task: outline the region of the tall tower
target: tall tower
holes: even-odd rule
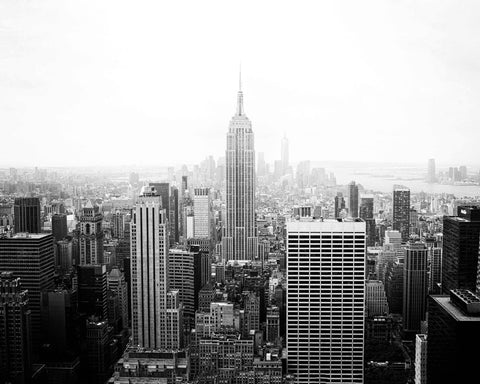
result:
[[[166,212],[162,205],[161,197],[153,186],[144,187],[135,207],[131,224],[131,268],[132,322],[133,344],[149,349],[179,349],[182,345],[182,308],[179,301],[179,291],[169,291],[169,278],[168,251],[169,247]]]
[[[428,160],[428,164],[427,181],[429,183],[433,183],[436,181],[436,177],[435,158],[434,160],[433,158]]]
[[[363,347],[364,341],[365,281],[365,224],[361,219],[338,221],[305,221],[287,222],[287,352],[287,372],[296,376],[296,383],[363,383],[364,357]]]
[[[358,185],[356,185],[354,181],[353,181],[349,183],[348,188],[348,201],[347,199],[348,205],[348,213],[349,217],[355,218],[358,217],[359,200],[359,196]]]
[[[281,141],[281,161],[283,173],[284,175],[287,173],[289,165],[289,141],[286,136],[285,134]]]
[[[210,188],[194,188],[194,238],[210,238],[212,231],[212,214]]]
[[[89,200],[83,209],[82,209],[80,217],[80,265],[95,265],[103,263],[103,235],[102,224],[103,216],[99,210],[98,206],[92,204]]]
[[[14,202],[14,225],[16,233],[22,232],[37,233],[41,233],[40,203],[39,198],[35,197],[33,198],[16,198]]]
[[[231,119],[227,136],[226,163],[226,222],[224,236],[222,240],[223,255],[225,260],[250,260],[258,258],[258,241],[255,220],[255,161],[254,138],[251,122],[245,114],[243,106],[243,94],[240,81],[240,87],[237,98],[237,112]]]
[[[410,191],[408,188],[400,186],[395,186],[393,192],[393,229],[398,230],[401,234],[402,238],[402,242],[407,242],[409,238],[410,234]]]
[[[0,279],[0,378],[1,382],[25,383],[30,381],[31,367],[31,343],[30,312],[28,302],[28,291],[22,287],[19,277],[15,278],[11,272],[0,272]]]
[[[408,242],[405,253],[404,272],[403,305],[403,324],[405,332],[414,332],[418,333],[420,330],[421,321],[424,321],[426,317],[426,301],[428,293],[427,278],[427,266],[428,250],[425,244],[420,242]]]

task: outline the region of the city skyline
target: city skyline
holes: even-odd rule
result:
[[[419,143],[429,142],[428,148],[409,154],[408,160],[421,162],[429,158],[468,163],[476,154],[480,78],[476,69],[479,60],[474,37],[479,33],[475,19],[480,10],[477,3],[458,8],[453,0],[433,8],[424,3],[397,4],[392,2],[351,3],[341,9],[337,4],[311,4],[307,8],[275,3],[274,19],[270,17],[270,5],[245,3],[233,12],[224,4],[189,4],[190,13],[178,6],[149,3],[144,7],[132,7],[129,1],[89,5],[51,0],[40,5],[5,2],[0,7],[4,29],[0,42],[5,48],[0,69],[0,84],[5,90],[0,98],[3,137],[14,142],[20,140],[39,166],[115,164],[118,159],[97,151],[97,146],[128,154],[122,162],[146,165],[159,162],[153,142],[183,141],[183,151],[176,151],[174,146],[163,146],[163,156],[175,163],[197,161],[207,148],[212,148],[214,157],[222,156],[222,133],[226,127],[223,117],[234,106],[229,96],[235,89],[239,61],[243,66],[244,86],[249,95],[249,113],[257,128],[257,150],[264,152],[267,162],[277,160],[281,136],[285,132],[290,142],[290,161],[313,160],[406,161],[403,148],[411,146],[411,136]],[[28,158],[14,160],[13,148],[6,148],[1,164],[16,166],[30,165]],[[130,145],[130,134],[148,138],[141,152]],[[321,155],[317,150],[317,138],[324,143],[336,143],[338,131],[344,138],[340,145],[323,145]],[[446,140],[452,132],[471,140]],[[44,151],[46,143],[55,145],[55,151]],[[263,29],[266,18],[271,22],[270,29]],[[243,20],[251,20],[248,30],[243,27]],[[360,139],[362,143],[361,153],[356,146]],[[173,23],[180,15],[182,22]]]

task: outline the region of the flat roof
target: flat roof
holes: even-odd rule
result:
[[[430,296],[435,301],[457,321],[480,322],[480,316],[474,316],[466,314],[461,310],[457,307],[451,303],[450,296]]]
[[[29,239],[27,238],[35,239],[39,239],[53,235],[50,233],[17,233],[10,237],[4,237],[4,239],[9,239],[7,238],[14,239]]]

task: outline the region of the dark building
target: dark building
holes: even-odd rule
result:
[[[348,208],[349,216],[353,218],[354,218],[358,217],[359,205],[359,199],[358,184],[357,186],[353,180],[348,186]]]
[[[179,243],[179,195],[178,188],[171,186],[170,205],[170,213],[169,217],[170,221],[170,244]]]
[[[87,363],[83,368],[86,372],[88,383],[93,384],[104,384],[113,372],[113,366],[111,350],[111,333],[106,321],[99,321],[97,318],[93,317],[88,319],[86,325],[86,344],[87,348],[86,353],[86,361]]]
[[[340,217],[340,213],[344,208],[345,210],[345,200],[342,193],[338,192],[336,197],[335,195],[335,218],[339,218]]]
[[[40,344],[41,326],[41,292],[47,290],[53,289],[54,285],[54,276],[55,264],[53,242],[53,238],[51,234],[30,234],[20,233],[10,237],[0,237],[0,271],[12,272],[14,276],[21,278],[22,288],[28,290],[29,303],[29,307],[31,311],[31,317],[33,350],[37,353]]]
[[[404,268],[403,307],[403,327],[406,332],[419,333],[421,322],[425,320],[427,303],[426,302],[428,291],[427,267],[428,263],[428,249],[424,243],[417,243],[409,242],[406,248],[405,255]]]
[[[13,276],[12,272],[4,272],[0,274],[0,383],[10,383],[21,384],[29,382],[31,374],[31,334],[30,311],[28,305],[28,291],[21,286],[21,279]]]
[[[54,214],[52,217],[52,233],[55,240],[55,241],[59,241],[63,239],[68,235],[67,222],[67,215],[65,214]]]
[[[393,229],[398,230],[401,234],[403,243],[404,242],[408,241],[410,234],[410,190],[407,188],[399,186],[395,186],[393,192]]]
[[[16,233],[24,232],[33,233],[41,233],[41,218],[40,203],[39,198],[33,197],[31,198],[16,198],[14,202],[14,225]]]
[[[452,290],[450,296],[430,296],[428,308],[429,315],[428,332],[427,377],[427,383],[471,383],[473,378],[478,376],[478,353],[475,352],[480,344],[480,297],[467,290]]]
[[[359,210],[359,217],[365,221],[366,225],[366,246],[375,246],[375,235],[376,227],[375,229],[374,208],[374,199],[373,195],[366,195],[361,197],[361,202]]]
[[[78,298],[79,312],[87,316],[96,316],[102,320],[106,320],[108,311],[107,302],[107,273],[105,265],[90,265],[86,266],[77,266],[78,278]]]
[[[446,293],[453,289],[467,289],[475,292],[477,285],[477,275],[479,252],[480,230],[480,207],[476,206],[458,206],[458,216],[449,217],[445,216],[443,222],[443,244],[442,267],[442,290]]]

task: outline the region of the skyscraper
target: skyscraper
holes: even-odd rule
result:
[[[288,170],[289,164],[289,141],[286,136],[285,134],[281,141],[281,162],[282,166],[283,174],[286,174]]]
[[[357,186],[353,180],[348,186],[348,201],[347,199],[348,204],[347,209],[348,207],[348,213],[349,217],[355,218],[358,217],[358,211],[359,197],[358,184]]]
[[[243,93],[240,87],[237,98],[237,112],[231,119],[227,136],[226,163],[226,217],[224,233],[222,240],[222,252],[225,260],[249,260],[256,259],[258,255],[258,242],[255,219],[255,161],[254,138],[251,122],[245,114],[243,106]]]
[[[41,218],[40,203],[39,198],[35,197],[31,198],[15,198],[14,205],[14,227],[16,233],[24,232],[33,233],[41,233]]]
[[[480,231],[480,207],[472,206],[458,206],[458,216],[444,216],[443,225],[443,244],[442,267],[442,289],[447,295],[451,289],[467,289],[475,292],[477,283]]]
[[[194,188],[194,236],[196,238],[210,238],[212,231],[212,219],[211,197],[209,188]]]
[[[31,234],[19,233],[12,237],[0,237],[0,271],[11,272],[15,278],[19,277],[21,280],[22,288],[28,290],[29,306],[31,313],[32,337],[34,353],[40,345],[41,327],[41,292],[45,290],[51,290],[54,286],[54,279],[55,265],[53,243],[53,238],[51,234]]]
[[[106,265],[85,265],[77,267],[78,277],[78,308],[80,312],[88,317],[93,316],[105,321],[107,320],[107,276]]]
[[[343,209],[345,209],[345,200],[342,193],[338,191],[337,196],[335,196],[335,218],[340,218],[340,214]]]
[[[15,278],[11,272],[1,272],[0,277],[0,382],[23,383],[30,382],[31,368],[31,325],[30,312],[28,304],[28,291],[21,284],[21,278]]]
[[[366,236],[367,246],[375,246],[375,230],[374,207],[374,199],[373,195],[362,195],[360,201],[361,201],[359,211],[359,217],[365,221],[366,225]]]
[[[169,247],[166,215],[166,211],[162,206],[161,196],[157,192],[155,187],[143,187],[142,192],[135,206],[131,226],[131,267],[132,323],[133,345],[151,349],[179,349],[182,345],[182,309],[178,297],[180,292],[169,290],[169,282],[168,251]]]
[[[473,377],[478,376],[478,355],[477,350],[480,343],[480,297],[467,290],[451,290],[450,296],[429,296],[428,344],[427,361],[427,383],[466,383],[471,382]]]
[[[287,351],[287,365],[288,373],[295,375],[296,383],[363,383],[363,360],[365,293],[365,223],[359,219],[348,221],[297,221],[287,223]]]
[[[425,244],[420,242],[409,242],[406,247],[405,251],[404,268],[403,306],[403,324],[405,332],[411,332],[418,333],[420,330],[421,321],[424,321],[426,316],[426,301],[428,292],[427,269],[428,250]]]
[[[102,223],[103,217],[97,205],[93,205],[91,201],[88,201],[81,211],[80,218],[80,234],[79,238],[80,252],[80,265],[95,265],[103,263],[103,234]]]
[[[410,191],[408,188],[400,186],[395,186],[393,192],[393,229],[397,230],[401,233],[402,241],[404,242],[408,241],[410,234],[410,220],[409,216],[410,212]]]
[[[54,214],[52,217],[52,233],[55,240],[55,241],[59,241],[63,239],[67,236],[68,232],[67,227],[67,215],[65,214]]]

